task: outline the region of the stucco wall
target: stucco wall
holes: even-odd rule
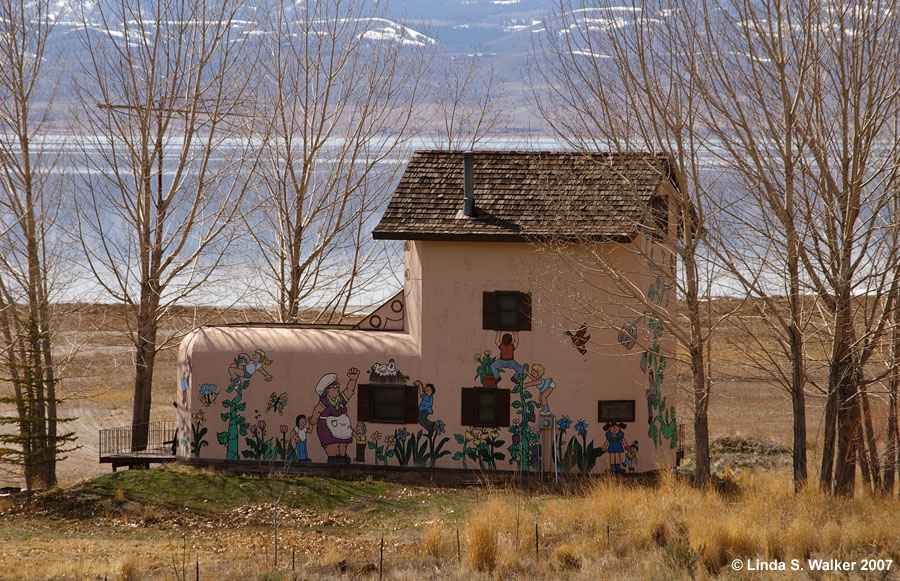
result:
[[[553,451],[603,447],[608,434],[598,422],[597,400],[635,400],[635,420],[624,427],[624,443],[638,445],[617,458],[620,470],[644,471],[675,464],[668,408],[653,391],[648,418],[648,371],[655,370],[659,389],[666,395],[665,369],[659,370],[662,359],[653,356],[653,348],[666,353],[665,336],[654,337],[652,321],[635,302],[622,299],[604,276],[560,271],[559,259],[521,243],[405,242],[405,333],[259,327],[203,327],[185,338],[179,357],[179,387],[180,455],[185,457],[250,459],[293,452],[290,437],[298,414],[312,415],[319,398],[314,389],[323,375],[335,372],[345,390],[350,368],[360,369],[359,383],[368,383],[371,366],[392,361],[410,386],[417,379],[435,386],[432,420],[442,422],[430,441],[422,426],[366,423],[365,462],[397,465],[400,454],[390,455],[396,430],[406,428],[406,439],[448,452],[437,460],[437,466],[480,467],[482,455],[466,453],[474,444],[491,447],[492,468],[553,470]],[[482,329],[482,292],[515,291],[531,293],[533,330],[520,332],[514,358],[519,364],[541,364],[556,386],[548,399],[553,429],[541,429],[541,414],[530,405],[539,399],[537,388],[524,387],[530,399],[515,393],[510,398],[526,405],[511,409],[512,427],[477,430],[461,425],[461,387],[476,387],[476,354],[498,354],[495,331]],[[643,254],[621,246],[607,249],[622,272],[632,272],[636,286],[650,289],[657,277],[642,264]],[[259,348],[271,362],[245,380],[234,362],[240,352],[253,356]],[[581,335],[591,337],[576,347],[580,323],[597,324],[596,312],[586,322],[579,318],[578,301],[590,300],[605,322]],[[311,461],[327,461],[314,426],[308,431],[307,450]],[[524,380],[508,369],[503,372],[499,388],[522,390]],[[639,340],[633,345],[620,341],[621,327],[632,322]],[[610,469],[610,453],[593,460],[593,471]],[[356,392],[348,405],[352,425],[357,426]],[[569,470],[578,471],[572,456],[560,460]],[[356,458],[355,440],[346,452]],[[572,283],[583,274],[589,283]],[[540,455],[527,452],[540,444]],[[181,392],[184,377],[190,391]]]

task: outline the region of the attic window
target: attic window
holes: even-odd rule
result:
[[[531,317],[531,294],[514,291],[494,291],[483,293],[483,329],[488,330],[513,331],[528,331],[532,330]]]
[[[598,422],[635,422],[635,400],[602,400],[598,402]]]

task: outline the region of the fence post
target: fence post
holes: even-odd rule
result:
[[[383,577],[383,565],[384,543],[384,534],[382,533],[381,537],[380,548],[379,571],[379,579],[381,580]]]

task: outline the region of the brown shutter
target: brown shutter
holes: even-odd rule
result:
[[[497,427],[506,427],[510,426],[510,390],[506,389],[497,389],[496,398],[496,409]]]
[[[519,331],[532,331],[532,308],[531,295],[528,293],[520,293],[518,295],[518,299]]]
[[[367,384],[361,384],[357,386],[357,421],[371,421],[372,403],[372,397],[371,386]]]
[[[412,424],[418,423],[418,391],[416,385],[408,386],[404,386],[405,391],[404,400],[404,407],[405,423]]]
[[[475,388],[461,388],[461,415],[460,424],[463,426],[472,426],[475,424],[476,416],[476,409],[477,401]]]
[[[483,329],[488,330],[496,330],[498,326],[497,300],[495,292],[483,292]]]

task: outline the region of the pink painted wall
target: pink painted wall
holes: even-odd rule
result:
[[[542,364],[557,386],[548,400],[555,426],[564,416],[572,421],[563,439],[564,447],[576,433],[574,425],[582,419],[587,425],[583,441],[600,448],[606,441],[606,433],[598,422],[597,400],[635,400],[635,420],[624,429],[626,443],[639,442],[633,469],[638,472],[674,465],[674,449],[660,431],[669,416],[657,397],[658,419],[648,422],[647,373],[640,368],[643,352],[652,345],[651,323],[634,301],[619,299],[611,281],[598,274],[565,272],[563,264],[554,255],[541,253],[526,243],[405,242],[405,332],[387,332],[242,326],[198,328],[183,340],[179,356],[179,385],[184,375],[190,391],[178,387],[180,456],[225,460],[229,445],[220,443],[216,434],[229,432],[221,414],[231,412],[223,403],[236,397],[237,391],[229,392],[229,368],[238,354],[262,349],[271,362],[263,367],[272,379],[268,382],[262,372],[255,373],[241,393],[247,435],[239,435],[237,451],[244,460],[246,451],[255,452],[246,440],[280,439],[285,428],[290,436],[297,414],[311,415],[318,401],[315,386],[324,374],[335,373],[345,388],[349,368],[361,369],[359,383],[367,383],[371,365],[393,360],[410,384],[416,379],[436,385],[431,421],[442,420],[447,431],[436,439],[450,438],[443,448],[451,453],[438,460],[436,466],[461,467],[463,461],[451,459],[462,447],[455,434],[470,444],[479,432],[461,424],[460,388],[477,386],[475,354],[489,350],[496,356],[495,331],[482,329],[482,292],[503,290],[531,293],[533,330],[520,332],[515,357],[520,364]],[[657,277],[642,264],[645,259],[631,247],[610,245],[605,251],[643,290],[652,286]],[[589,330],[588,352],[581,354],[564,331],[576,331],[583,321],[575,303],[581,298],[600,308],[603,324]],[[536,414],[530,426],[538,435],[542,453],[541,466],[548,471],[553,470],[553,430],[540,430],[540,416]],[[513,435],[506,427],[498,429],[503,459],[497,462],[497,469],[516,469],[509,461]],[[620,327],[636,319],[639,343],[628,350],[619,340]],[[307,448],[311,461],[327,461],[314,426],[308,433]],[[367,424],[367,436],[393,434],[398,424]],[[594,472],[609,469],[609,454],[598,458]],[[673,381],[662,372],[661,393],[670,394]],[[204,384],[216,386],[214,402],[200,393]],[[349,416],[356,425],[356,393],[349,403]],[[513,388],[508,369],[499,383],[501,388]],[[663,354],[670,347],[664,335],[656,340]],[[375,463],[375,449],[366,447],[366,463]],[[422,428],[415,423],[404,426],[413,436]],[[192,439],[207,441],[199,450],[190,448]],[[355,445],[349,445],[348,455],[355,457]],[[266,425],[265,437],[260,435],[261,421]],[[397,465],[396,458],[387,458],[388,465]],[[654,443],[651,425],[658,426]],[[583,274],[587,282],[573,281]],[[468,467],[479,466],[469,458]]]

